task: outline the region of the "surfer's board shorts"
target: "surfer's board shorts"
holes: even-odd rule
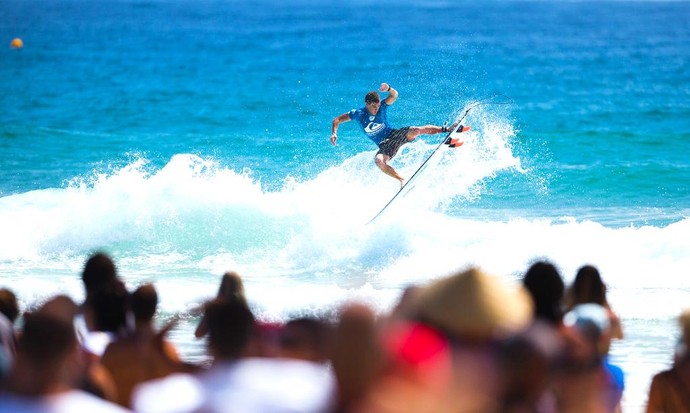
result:
[[[385,139],[378,145],[379,149],[376,155],[383,154],[388,156],[392,159],[396,154],[401,146],[408,142],[407,135],[410,127],[404,127],[402,128],[393,130],[386,139]]]

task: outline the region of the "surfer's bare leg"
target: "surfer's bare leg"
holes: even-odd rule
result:
[[[387,155],[380,153],[376,155],[375,160],[376,165],[386,174],[396,179],[400,182],[402,188],[405,182],[405,179],[397,173],[398,172],[387,163],[391,158]]]
[[[409,128],[407,135],[407,140],[410,141],[414,140],[417,136],[425,134],[433,135],[434,134],[442,133],[444,129],[440,126],[430,125],[426,125],[424,126],[414,126]]]
[[[458,124],[457,121],[450,126],[445,128],[441,126],[432,125],[418,126],[410,127],[407,134],[407,140],[410,141],[414,140],[418,136],[424,134],[432,135],[442,133],[446,133],[453,130]],[[465,132],[471,129],[469,126],[462,126],[462,130],[459,129],[459,132]]]
[[[425,134],[429,134],[431,135],[441,133],[446,133],[454,130],[458,126],[458,122],[454,122],[450,127],[441,127],[433,125],[427,125],[419,127],[410,127],[408,131],[407,138],[408,142],[414,140],[418,135]],[[458,138],[451,138],[450,135],[445,143],[452,148],[459,147],[464,143]],[[457,130],[461,133],[470,130],[470,126],[460,126]]]

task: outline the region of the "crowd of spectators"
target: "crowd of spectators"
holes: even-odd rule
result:
[[[205,341],[209,364],[199,365],[184,361],[166,335],[175,325],[175,319],[157,329],[155,318],[159,298],[154,284],[143,284],[130,291],[118,274],[112,258],[97,252],[88,259],[81,274],[86,298],[79,305],[66,295],[56,295],[34,310],[21,314],[16,297],[10,289],[0,289],[0,413],[125,412],[157,413],[214,412],[281,412],[372,413],[434,412],[439,413],[620,412],[625,386],[625,373],[608,358],[611,341],[624,338],[622,321],[607,301],[605,284],[597,268],[589,264],[579,268],[572,285],[566,285],[554,264],[540,260],[529,267],[518,284],[475,267],[405,290],[391,312],[380,315],[364,304],[350,303],[329,319],[313,317],[294,318],[279,325],[255,319],[240,275],[231,271],[223,275],[217,296],[204,304],[194,336]],[[690,412],[690,310],[680,316],[682,338],[672,367],[654,376],[649,393],[646,413]]]

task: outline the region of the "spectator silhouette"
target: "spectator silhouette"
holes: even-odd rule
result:
[[[565,285],[556,267],[551,263],[540,261],[531,265],[523,278],[523,284],[532,297],[535,306],[534,311],[535,318],[546,322],[556,327],[560,326],[562,319],[562,308],[565,289]]]
[[[0,413],[31,411],[39,413],[104,412],[125,412],[126,410],[74,387],[74,383],[79,382],[83,373],[80,350],[72,321],[78,308],[72,300],[64,296],[58,296],[33,313],[25,315],[23,332],[18,342],[16,361],[12,368],[7,385],[7,391],[0,399]]]
[[[244,291],[244,287],[241,276],[235,272],[226,272],[222,277],[219,289],[216,298],[218,300],[234,301],[242,303],[246,306],[247,304]],[[208,329],[205,312],[195,331],[195,337],[200,338],[206,335],[208,331]]]
[[[342,412],[355,411],[366,402],[368,395],[379,377],[384,365],[383,349],[378,341],[375,316],[372,310],[366,306],[359,304],[349,304],[341,311],[335,332],[331,362],[336,382],[336,412]]]
[[[282,327],[280,335],[280,355],[284,357],[319,362],[327,362],[330,357],[330,351],[331,343],[329,339],[331,336],[331,329],[330,325],[321,319],[310,317],[302,317],[290,320]]]
[[[504,369],[507,364],[499,343],[516,337],[525,332],[534,320],[534,304],[527,290],[521,284],[512,285],[475,267],[446,278],[436,281],[421,289],[418,300],[420,309],[418,319],[446,333],[453,347],[453,381],[450,405],[462,404],[468,407],[468,411],[497,411],[501,409],[508,385],[504,378]]]
[[[0,290],[0,387],[1,389],[5,377],[8,373],[16,354],[16,337],[14,328],[14,324],[19,315],[19,308],[16,296],[11,290],[4,288]]]
[[[571,309],[575,306],[580,304],[593,303],[603,306],[609,314],[611,326],[612,339],[623,339],[623,332],[621,320],[612,309],[607,300],[607,288],[603,281],[597,268],[591,265],[585,265],[578,269],[575,279],[569,289],[567,296],[567,308]]]
[[[679,322],[682,334],[681,343],[677,351],[673,365],[670,369],[658,373],[653,376],[649,391],[646,413],[690,413],[690,308],[682,312],[679,318]]]
[[[331,399],[329,372],[326,366],[305,361],[270,358],[249,358],[252,337],[256,324],[253,314],[245,304],[236,301],[214,300],[206,305],[206,314],[208,329],[208,350],[214,361],[210,368],[197,374],[177,374],[142,384],[134,392],[133,405],[138,412],[184,412],[201,411],[209,413],[225,412],[229,410],[252,412],[323,412]],[[160,394],[176,394],[175,399],[162,400]]]
[[[522,283],[532,297],[534,304],[534,324],[524,333],[504,344],[503,349],[504,378],[507,384],[504,396],[504,411],[520,411],[521,409],[555,411],[557,404],[558,370],[565,355],[565,329],[563,325],[563,304],[565,285],[558,270],[551,262],[539,261],[531,265],[523,278]]]
[[[85,299],[82,305],[81,318],[78,319],[78,334],[84,348],[99,358],[108,344],[116,335],[127,329],[127,314],[129,306],[128,299],[128,293],[123,282],[119,279],[115,265],[111,258],[103,252],[97,252],[90,256],[85,265],[81,276],[85,291]]]
[[[117,390],[117,403],[126,407],[130,406],[132,389],[137,385],[145,381],[164,377],[175,372],[192,370],[194,366],[182,362],[173,344],[163,337],[175,323],[171,323],[158,333],[155,329],[153,319],[157,309],[158,297],[155,287],[151,284],[146,284],[137,288],[131,295],[131,305],[135,326],[132,332],[120,336],[108,345],[101,359],[102,364],[111,374]]]
[[[544,321],[537,320],[527,330],[499,343],[499,356],[503,386],[500,409],[501,413],[516,412],[557,412],[558,401],[557,394],[558,370],[564,354],[565,344],[561,331]]]
[[[418,287],[407,289],[391,318],[380,330],[371,310],[363,306],[351,306],[343,310],[334,345],[333,367],[338,385],[338,411],[376,412],[383,413],[427,411],[441,412],[498,412],[505,389],[502,370],[501,350],[497,343],[523,332],[532,322],[533,306],[528,294],[521,285],[511,286],[475,267]]]
[[[250,346],[253,356],[268,357],[275,357],[281,355],[281,339],[282,327],[279,323],[257,322],[253,330],[252,342]],[[241,277],[238,273],[230,271],[225,273],[222,277],[217,295],[214,300],[219,301],[236,302],[248,307],[248,303],[245,296],[243,281]],[[196,338],[203,338],[208,332],[207,320],[204,308],[204,313],[194,333]]]
[[[85,299],[81,307],[81,312],[75,321],[79,341],[83,349],[85,375],[81,384],[81,388],[100,397],[113,401],[117,400],[117,392],[111,375],[103,366],[100,359],[106,347],[120,335],[126,334],[128,328],[127,323],[129,308],[129,295],[124,284],[117,275],[115,264],[109,256],[101,252],[97,252],[89,257],[82,272],[82,279],[85,290]]]
[[[611,327],[608,312],[602,305],[591,303],[575,305],[564,317],[564,324],[570,334],[569,346],[564,377],[562,381],[559,396],[560,410],[564,412],[621,412],[621,401],[624,389],[624,379],[622,370],[608,361],[607,357],[611,339]]]
[[[122,283],[117,274],[116,266],[110,257],[106,254],[102,252],[97,252],[89,257],[83,269],[81,278],[84,286],[87,298],[91,293],[102,290],[118,288]]]

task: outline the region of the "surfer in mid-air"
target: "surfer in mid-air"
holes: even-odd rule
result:
[[[451,125],[451,127],[430,125],[420,126],[409,126],[397,129],[392,128],[387,119],[387,108],[395,102],[398,97],[398,92],[387,83],[382,83],[378,90],[382,92],[388,92],[388,95],[382,102],[378,92],[372,91],[365,96],[365,107],[351,110],[333,119],[332,124],[332,134],[330,140],[332,144],[336,146],[338,124],[352,120],[356,120],[368,137],[377,145],[379,149],[375,157],[375,164],[386,174],[398,180],[402,187],[405,183],[405,179],[392,167],[388,163],[396,154],[402,145],[413,140],[418,136],[424,134],[435,134],[452,132],[457,125]],[[462,143],[457,139],[449,137],[445,143],[452,147],[459,147]],[[468,126],[458,126],[458,132],[465,132],[471,128]]]

